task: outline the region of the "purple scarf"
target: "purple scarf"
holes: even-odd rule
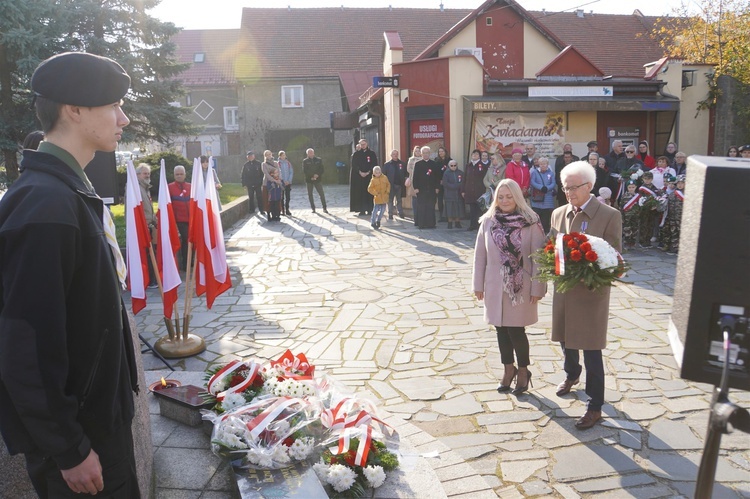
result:
[[[496,209],[495,221],[490,230],[491,236],[499,250],[501,263],[505,270],[503,278],[504,291],[509,295],[512,305],[524,302],[520,294],[523,283],[523,268],[522,257],[520,253],[521,239],[521,229],[531,225],[520,213],[505,214]]]

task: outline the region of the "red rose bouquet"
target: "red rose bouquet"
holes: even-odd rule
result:
[[[601,238],[576,232],[568,234],[558,234],[556,238],[551,238],[545,247],[534,253],[532,257],[539,267],[537,280],[550,282],[554,283],[556,291],[563,293],[568,291],[578,285],[583,284],[590,290],[595,290],[604,286],[610,286],[623,275],[629,267],[622,257],[611,245]]]

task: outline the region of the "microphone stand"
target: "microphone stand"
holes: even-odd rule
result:
[[[729,372],[729,355],[731,344],[729,337],[729,328],[723,328],[723,340],[724,360],[720,385],[714,388],[711,406],[711,410],[704,449],[698,473],[694,498],[700,499],[711,499],[722,435],[732,432],[734,428],[750,434],[750,413],[745,409],[729,401],[728,394]]]

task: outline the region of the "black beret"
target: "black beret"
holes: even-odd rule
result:
[[[251,155],[255,155],[255,152],[253,150],[249,150],[246,155],[247,156]]]
[[[108,58],[81,52],[68,52],[53,56],[41,63],[36,69],[31,80],[31,86],[36,96],[44,97],[57,103],[89,107],[99,107],[117,102],[123,98],[127,92],[130,85],[130,78],[123,68],[116,62]]]

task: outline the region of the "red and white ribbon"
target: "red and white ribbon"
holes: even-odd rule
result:
[[[221,401],[229,394],[236,393],[240,393],[246,390],[252,385],[255,380],[257,376],[260,376],[259,372],[260,366],[256,362],[252,362],[247,366],[250,372],[249,373],[243,382],[231,387],[224,391],[216,395],[217,400]]]
[[[358,438],[359,441],[354,461],[354,464],[362,467],[366,466],[367,459],[372,442],[372,429],[369,425],[364,427],[347,428],[340,434],[338,447],[331,447],[330,452],[335,455],[343,454],[349,451],[350,442],[352,438]]]
[[[684,194],[679,190],[675,190],[674,192],[676,197],[681,201],[684,201]]]
[[[253,360],[249,364],[243,361],[233,360],[225,366],[210,378],[207,384],[207,391],[213,394],[216,386],[221,384],[225,378],[232,376],[236,372],[244,368],[248,368],[251,372],[244,382],[240,384],[241,388],[233,387],[216,395],[216,398],[220,401],[229,393],[241,392],[251,385],[254,377],[258,373],[259,367]]]
[[[246,424],[247,427],[252,437],[257,439],[260,434],[287,408],[295,404],[306,404],[302,399],[287,397],[279,397],[274,403],[253,419]]]
[[[278,360],[270,362],[272,367],[279,367],[285,372],[285,376],[294,379],[311,379],[314,373],[314,367],[307,361],[306,356],[302,353],[297,354],[296,356],[288,349]],[[303,374],[295,374],[298,372],[305,373]]]
[[[640,186],[642,187],[639,187],[639,192],[649,195],[653,197],[656,197],[656,193],[650,189],[644,186]]]
[[[636,194],[634,197],[623,206],[623,211],[627,212],[628,211],[637,203],[640,198],[640,194]]]
[[[562,233],[558,233],[556,237],[555,248],[555,275],[565,275],[565,257],[563,235]]]

